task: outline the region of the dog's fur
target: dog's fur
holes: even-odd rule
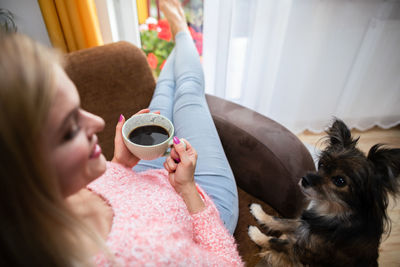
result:
[[[356,146],[358,139],[353,139],[349,130],[343,122],[336,119],[328,131],[327,147],[320,155],[317,172],[306,174],[299,182],[302,191],[310,201],[308,206],[297,219],[285,219],[268,216],[257,203],[250,206],[250,211],[261,225],[266,229],[268,236],[264,234],[255,226],[249,226],[248,232],[251,239],[262,248],[261,254],[263,263],[274,266],[377,266],[378,250],[382,235],[386,230],[390,230],[390,222],[386,212],[388,204],[388,194],[396,195],[399,191],[400,149],[393,149],[385,148],[378,144],[372,147],[366,157]]]

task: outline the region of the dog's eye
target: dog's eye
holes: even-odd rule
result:
[[[332,178],[332,182],[338,187],[344,187],[346,185],[346,181],[343,177],[339,176],[335,176],[333,177]]]
[[[323,163],[319,162],[318,165],[318,169],[322,168],[324,165]]]

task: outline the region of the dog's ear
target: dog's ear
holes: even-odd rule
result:
[[[373,146],[370,150],[368,154],[368,158],[373,164],[377,173],[381,178],[381,181],[386,190],[393,194],[399,193],[400,177],[400,149],[394,149],[384,148],[379,144]]]
[[[353,148],[356,146],[358,139],[354,139],[351,137],[351,133],[347,126],[346,126],[344,122],[336,118],[332,125],[327,131],[327,132],[329,139],[329,146],[331,147],[346,148]]]

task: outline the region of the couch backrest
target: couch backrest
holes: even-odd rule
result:
[[[98,134],[100,144],[104,154],[108,160],[112,160],[114,144],[115,127],[121,113],[128,118],[139,110],[148,107],[155,88],[155,81],[147,61],[144,53],[138,48],[126,42],[119,42],[103,46],[102,49],[95,48],[87,49],[67,54],[66,59],[66,72],[75,84],[81,97],[81,105],[86,110],[100,116],[105,120],[106,124],[104,131]]]

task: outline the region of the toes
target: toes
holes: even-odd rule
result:
[[[256,226],[249,226],[248,229],[248,234],[251,240],[257,244],[257,245],[262,246],[267,242],[268,242],[268,237],[263,234]]]
[[[257,216],[261,214],[262,212],[263,214],[263,211],[261,205],[254,203],[250,205],[250,211],[253,216],[257,218]]]
[[[261,231],[255,226],[250,225],[249,227],[248,225],[248,235],[251,237],[261,233]]]
[[[187,25],[185,16],[181,5],[179,1],[175,0],[162,0],[164,1],[160,1],[160,8],[164,15],[167,20],[168,20],[173,38],[175,38],[175,36],[178,32],[187,30]]]

